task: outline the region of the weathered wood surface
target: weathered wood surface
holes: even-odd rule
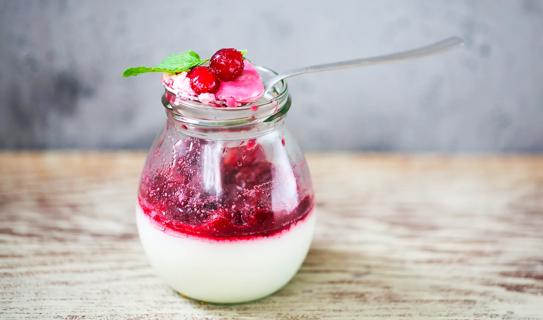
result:
[[[318,226],[315,240],[303,268],[289,285],[274,295],[254,303],[231,306],[207,305],[182,298],[159,281],[148,265],[137,238],[133,215],[137,179],[143,162],[142,153],[2,153],[0,159],[0,318],[71,319],[178,319],[252,318],[275,319],[406,318],[456,318],[543,319],[543,157],[463,157],[344,155],[315,154],[309,157],[318,199]]]

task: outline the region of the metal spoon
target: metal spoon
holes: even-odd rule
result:
[[[265,82],[265,94],[278,82],[284,79],[296,76],[303,74],[341,69],[374,65],[383,63],[387,63],[423,57],[443,52],[464,44],[463,38],[455,37],[450,37],[435,43],[406,51],[377,56],[323,64],[304,67],[288,71],[282,74],[277,75]]]

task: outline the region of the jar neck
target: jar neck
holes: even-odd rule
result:
[[[284,125],[285,116],[284,115],[267,122],[254,122],[242,124],[234,126],[203,126],[198,124],[180,120],[172,111],[168,110],[166,112],[167,115],[166,130],[173,130],[189,136],[207,140],[243,140],[255,138],[265,135],[273,131],[281,129]]]
[[[263,99],[258,103],[250,106],[230,108],[220,108],[209,106],[187,101],[188,102],[175,105],[170,104],[167,91],[162,98],[162,102],[166,109],[167,119],[167,129],[179,131],[186,135],[211,140],[235,140],[255,138],[266,134],[272,131],[277,130],[283,127],[286,115],[291,105],[291,100],[288,93],[279,99],[275,98],[268,100]]]

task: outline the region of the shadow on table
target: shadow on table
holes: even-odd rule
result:
[[[367,288],[371,287],[371,291],[390,289],[391,286],[385,283],[368,279],[371,272],[370,267],[363,262],[369,260],[363,254],[344,251],[327,249],[317,245],[312,247],[301,269],[293,279],[284,287],[275,293],[262,299],[248,303],[233,305],[215,305],[192,301],[195,311],[211,317],[256,317],[265,319],[288,318],[292,317],[305,319],[320,318],[324,316],[341,313],[347,306],[358,305],[369,301],[372,297]]]

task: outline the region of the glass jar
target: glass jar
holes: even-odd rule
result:
[[[183,295],[199,300],[217,303],[237,303],[258,299],[277,291],[291,279],[300,267],[308,251],[313,234],[315,221],[313,192],[308,168],[302,152],[285,128],[284,119],[292,103],[285,82],[280,82],[263,98],[251,105],[234,108],[219,108],[184,100],[180,102],[167,90],[161,99],[168,115],[166,124],[152,145],[141,176],[136,214],[140,240],[154,270],[168,284]],[[276,74],[269,69],[258,67],[261,77],[265,80]]]

